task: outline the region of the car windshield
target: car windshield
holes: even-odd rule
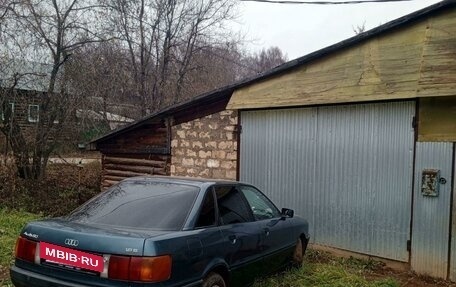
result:
[[[138,180],[136,181],[126,181],[114,186],[97,196],[93,198],[70,214],[67,219],[72,221],[110,225],[118,227],[139,228],[143,228],[159,230],[177,230],[181,229],[188,214],[199,191],[199,187],[181,184]]]

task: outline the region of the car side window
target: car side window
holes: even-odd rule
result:
[[[206,194],[201,206],[200,212],[197,221],[195,225],[195,228],[200,228],[205,227],[212,226],[216,225],[216,215],[215,202],[213,192],[211,188]]]
[[[280,212],[269,199],[256,189],[250,186],[241,186],[240,188],[243,194],[247,200],[249,204],[253,214],[255,220],[262,220],[275,218],[280,217]]]
[[[252,221],[252,217],[248,207],[242,195],[238,189],[234,186],[216,186],[215,189],[220,220],[220,223],[223,225],[246,222]]]

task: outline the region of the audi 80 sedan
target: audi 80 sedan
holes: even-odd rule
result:
[[[15,262],[10,271],[13,284],[18,287],[49,286],[77,287],[84,286],[192,286],[215,287],[250,285],[256,277],[272,273],[292,264],[301,264],[308,241],[308,223],[303,219],[294,216],[293,210],[284,208],[280,211],[265,195],[252,185],[231,181],[224,181],[166,177],[135,177],[124,180],[93,198],[67,216],[30,222],[24,227],[16,243]]]

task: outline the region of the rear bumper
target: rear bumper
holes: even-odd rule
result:
[[[75,283],[72,283],[40,274],[30,271],[24,269],[16,266],[12,266],[10,270],[10,276],[13,284],[17,287],[90,287],[90,286],[94,287],[113,286],[109,284],[97,285],[83,285]],[[183,286],[181,284],[175,285],[168,285],[171,287],[175,287],[179,286],[186,287],[200,286],[202,283],[202,279]],[[161,283],[155,284],[150,284],[150,286],[168,286]],[[149,286],[145,284],[144,286]]]
[[[39,274],[20,268],[16,266],[12,266],[10,270],[10,274],[12,282],[16,287],[85,287],[88,285],[83,285],[70,283],[57,279],[47,276]]]

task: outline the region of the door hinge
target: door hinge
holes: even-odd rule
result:
[[[411,240],[407,240],[407,251],[410,252],[411,250]]]
[[[242,132],[242,125],[239,124],[235,126],[235,128],[234,132],[238,134],[241,134]]]

